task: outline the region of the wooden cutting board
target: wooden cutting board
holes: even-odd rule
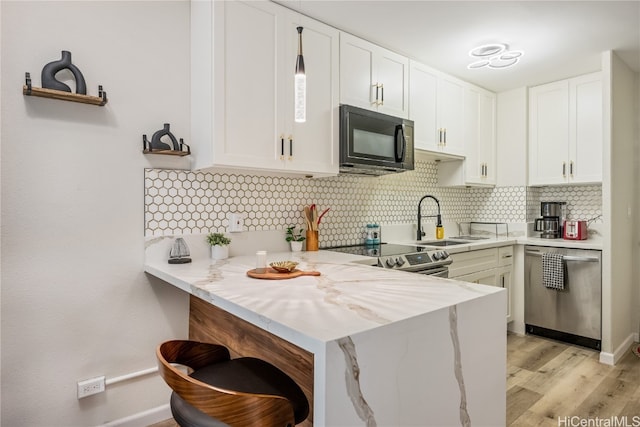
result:
[[[304,271],[296,269],[290,272],[282,273],[278,272],[273,269],[267,268],[264,273],[259,273],[254,269],[247,271],[247,275],[250,277],[260,279],[268,279],[272,280],[289,279],[302,276],[320,276],[321,273],[317,271]]]

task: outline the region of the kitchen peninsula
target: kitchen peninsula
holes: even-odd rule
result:
[[[324,251],[268,253],[268,262],[287,259],[299,262],[298,269],[320,271],[320,276],[305,276],[287,280],[261,280],[248,277],[246,272],[255,267],[255,256],[237,256],[216,262],[196,257],[191,264],[172,265],[150,253],[168,253],[157,248],[170,245],[170,238],[149,242],[145,271],[189,293],[191,298],[189,333],[191,339],[217,341],[229,346],[235,356],[249,355],[265,359],[277,365],[295,379],[306,393],[313,409],[310,417],[303,425],[327,426],[476,425],[504,425],[506,420],[506,345],[505,322],[506,290],[403,272],[390,271],[351,263],[364,257]]]

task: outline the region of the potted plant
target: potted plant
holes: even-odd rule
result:
[[[304,230],[301,228],[296,231],[295,227],[293,226],[287,228],[286,233],[286,241],[290,243],[292,253],[293,252],[300,252],[302,249],[302,245],[305,238],[303,235]]]
[[[207,236],[207,241],[211,247],[211,258],[215,260],[227,259],[229,255],[228,246],[231,242],[231,239],[225,236],[221,233],[209,233]]]

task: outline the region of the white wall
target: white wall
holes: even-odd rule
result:
[[[175,135],[189,141],[189,1],[127,2],[1,2],[1,159],[2,232],[1,239],[1,336],[2,340],[1,419],[4,426],[88,426],[118,419],[168,403],[169,390],[156,375],[107,387],[106,393],[76,400],[76,381],[97,375],[118,376],[155,366],[154,347],[164,339],[187,336],[187,295],[144,274],[143,173],[144,167],[184,166],[184,161],[142,155],[142,133],[151,134],[169,122]],[[96,95],[98,83],[104,86],[110,102],[104,107],[22,96],[25,70],[31,72],[34,86],[40,86],[40,71],[46,63],[59,58],[62,49],[71,51],[74,62],[85,75],[89,94]]]
[[[633,213],[636,203],[637,184],[633,181],[637,140],[636,87],[636,75],[612,52],[605,52],[603,56],[603,72],[605,108],[604,133],[603,208],[603,213],[607,230],[603,254],[603,352],[610,353],[616,358],[627,349],[638,330],[637,325],[637,317],[634,312],[637,308],[637,279],[633,274],[634,270],[633,265],[636,242],[633,233]]]
[[[636,139],[635,144],[635,158],[634,175],[636,202],[635,211],[635,233],[636,238],[634,248],[634,254],[633,259],[635,259],[634,266],[635,298],[636,304],[634,310],[635,317],[634,322],[637,335],[636,340],[640,340],[640,73],[635,73],[635,80],[636,90],[635,115],[636,119],[635,134]]]

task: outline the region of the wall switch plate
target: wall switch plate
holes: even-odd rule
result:
[[[229,221],[228,232],[243,232],[244,230],[244,214],[238,213],[233,213],[229,214]]]
[[[77,398],[80,399],[94,394],[101,393],[105,391],[105,382],[106,384],[105,376],[97,377],[77,382]]]

